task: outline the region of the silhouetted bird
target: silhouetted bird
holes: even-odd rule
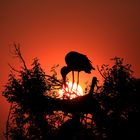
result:
[[[74,71],[77,71],[78,72],[77,79],[77,87],[79,83],[79,72],[82,71],[83,71],[87,73],[91,73],[91,70],[95,70],[96,69],[92,66],[91,62],[86,55],[73,51],[69,52],[65,57],[65,61],[67,65],[67,66],[62,67],[61,72],[62,77],[64,81],[65,86],[66,84],[66,75],[70,72],[72,71],[72,82],[74,85]]]

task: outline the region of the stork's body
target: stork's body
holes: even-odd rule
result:
[[[78,73],[77,81],[77,85],[78,87],[79,79],[79,72],[82,71],[86,72],[87,73],[91,73],[91,69],[92,70],[96,69],[92,66],[91,62],[86,55],[73,51],[69,52],[65,57],[65,61],[67,65],[68,66],[64,66],[61,70],[61,74],[63,78],[65,84],[66,80],[66,75],[70,72],[72,71],[72,81],[74,85],[74,71],[77,71]]]

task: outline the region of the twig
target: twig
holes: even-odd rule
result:
[[[8,63],[8,64],[12,70],[16,71],[16,72],[20,73],[21,72],[17,70]]]
[[[63,83],[61,82],[57,79],[52,76],[48,75],[43,75],[50,78],[61,84]]]
[[[20,49],[20,45],[18,44],[17,46],[14,42],[13,46],[14,45],[17,57],[18,55],[21,60],[23,64],[25,69],[28,70],[25,62],[22,56]]]
[[[99,72],[104,79],[106,79],[106,78],[101,72],[98,65],[97,64],[97,68]]]

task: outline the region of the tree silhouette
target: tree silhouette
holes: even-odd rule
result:
[[[9,119],[7,127],[7,133],[6,131],[7,139],[10,137],[13,139],[40,139],[44,139],[48,138],[51,132],[52,126],[48,124],[48,123],[46,119],[46,109],[44,112],[44,107],[46,108],[46,102],[45,97],[51,89],[53,84],[57,84],[57,79],[55,82],[55,78],[51,77],[51,76],[47,79],[44,72],[40,66],[40,65],[37,58],[34,59],[32,64],[32,68],[28,69],[22,56],[20,52],[20,48],[16,44],[14,45],[15,49],[15,55],[17,55],[22,61],[24,65],[24,67],[19,71],[15,70],[12,66],[11,68],[16,72],[18,72],[18,75],[13,74],[13,71],[9,76],[8,82],[7,84],[3,93],[3,94],[11,104]],[[47,113],[49,114],[49,107]],[[44,104],[45,101],[45,106]]]
[[[123,63],[123,59],[115,57],[115,58],[111,59],[115,61],[114,66],[110,67],[107,65],[103,65],[100,71],[104,79],[103,85],[101,89],[101,98],[104,110],[106,114],[106,118],[105,122],[106,128],[106,132],[109,138],[114,140],[117,139],[137,139],[138,137],[139,131],[138,126],[139,128],[139,123],[138,119],[139,113],[139,101],[140,97],[139,93],[139,89],[138,85],[140,84],[138,79],[134,78],[133,76],[133,72],[131,69],[131,65],[129,64],[125,64]]]
[[[86,95],[77,97],[73,99],[57,99],[58,91],[62,86],[62,80],[57,78],[57,74],[56,69],[58,65],[51,68],[52,75],[47,75],[43,70],[37,58],[34,59],[30,69],[28,68],[21,54],[19,45],[14,44],[14,55],[20,59],[23,65],[20,70],[15,69],[14,67],[9,64],[11,70],[8,81],[2,94],[7,100],[11,105],[7,121],[5,135],[7,140],[10,138],[14,140],[31,140],[62,139],[77,139],[112,140],[126,138],[137,139],[139,136],[139,120],[138,122],[139,114],[139,96],[140,79],[133,78],[133,73],[129,64],[124,64],[123,59],[116,57],[112,59],[115,62],[113,66],[106,65],[102,65],[101,68],[98,67],[99,72],[104,79],[102,86],[98,86],[97,78],[93,77],[90,87],[90,89]]]

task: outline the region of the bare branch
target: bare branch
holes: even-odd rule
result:
[[[13,71],[20,73],[21,72],[17,70],[8,63],[8,64]]]
[[[50,78],[54,80],[60,84],[62,85],[62,82],[55,78],[55,77],[48,75],[43,75]]]
[[[20,44],[14,44],[16,43],[13,44],[15,49],[15,54],[19,57],[22,62],[24,66],[25,70],[27,70],[27,67],[25,61],[22,56],[20,49]]]
[[[97,69],[103,78],[106,79],[106,78],[101,72],[98,65],[97,64]]]

